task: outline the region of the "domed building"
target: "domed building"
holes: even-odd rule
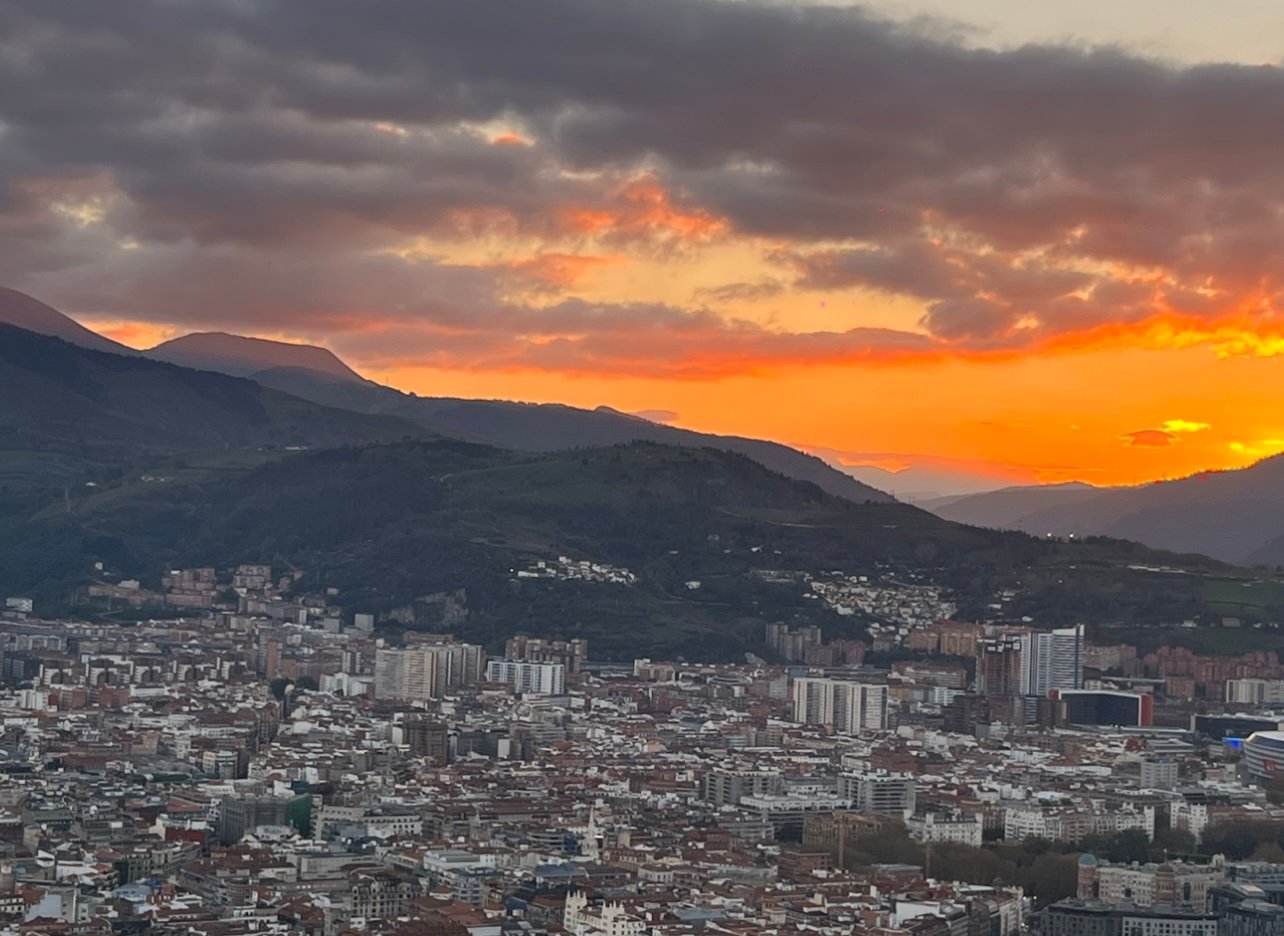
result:
[[[1090,853],[1085,853],[1080,856],[1078,863],[1077,898],[1085,900],[1098,899],[1098,863],[1096,857]]]

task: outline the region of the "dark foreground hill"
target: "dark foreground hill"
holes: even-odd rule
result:
[[[261,561],[305,570],[301,588],[337,587],[348,610],[368,610],[493,643],[515,631],[588,635],[605,657],[677,653],[724,660],[756,644],[766,620],[821,624],[830,635],[861,632],[860,618],[841,618],[807,595],[802,582],[772,583],[753,573],[765,570],[861,574],[885,578],[924,573],[956,592],[965,609],[978,610],[1005,586],[1022,588],[1012,614],[1032,613],[1042,624],[1084,619],[1152,623],[1201,613],[1199,576],[1152,576],[1126,568],[1157,557],[1135,544],[1110,542],[1067,544],[963,527],[899,503],[857,504],[775,473],[736,453],[642,443],[570,453],[518,454],[450,439],[341,448],[294,455],[223,480],[179,474],[164,483],[122,484],[84,499],[71,512],[52,510],[0,529],[0,589],[23,590],[44,582],[69,590],[84,582],[95,561],[117,574],[154,580],[160,570],[178,565]],[[626,569],[637,578],[633,583],[550,581],[517,577],[516,572],[561,556]],[[446,606],[456,617],[443,623]]]

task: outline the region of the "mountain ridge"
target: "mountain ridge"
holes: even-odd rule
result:
[[[855,501],[891,502],[894,498],[851,477],[817,457],[777,442],[739,436],[724,436],[665,425],[606,407],[588,410],[555,403],[536,403],[419,396],[369,382],[359,385],[320,379],[304,371],[276,369],[257,375],[266,385],[323,404],[369,413],[383,413],[413,420],[431,432],[518,451],[545,452],[645,441],[690,447],[711,447],[745,454],[771,470],[817,484],[828,493]]]
[[[69,511],[47,512],[1,532],[0,588],[28,590],[32,579],[73,590],[86,584],[86,570],[101,561],[112,575],[149,581],[168,568],[264,561],[302,570],[301,589],[337,588],[345,606],[427,629],[443,626],[435,596],[456,595],[466,613],[450,629],[493,646],[517,628],[586,635],[607,658],[631,659],[640,652],[722,659],[760,647],[766,621],[821,625],[829,635],[861,636],[865,613],[841,615],[809,595],[806,575],[867,575],[871,581],[932,581],[959,598],[964,614],[980,613],[996,592],[1020,584],[1021,594],[1009,609],[1048,624],[1065,623],[1093,610],[1097,619],[1176,620],[1202,613],[1201,574],[1221,568],[1205,559],[1164,556],[1129,542],[1063,543],[957,525],[900,502],[856,503],[771,471],[741,453],[642,442],[574,451],[522,454],[444,437],[337,447],[288,455],[231,476],[178,478],[169,486],[133,482],[91,494]],[[516,572],[564,556],[629,571],[628,583],[523,579]],[[1193,571],[1180,576],[1134,572],[1135,563],[1180,563]],[[9,556],[26,542],[41,548]],[[1137,586],[1117,593],[1120,578]]]
[[[694,447],[709,446],[748,455],[772,470],[819,485],[828,493],[857,501],[888,502],[895,498],[842,472],[817,457],[778,442],[739,436],[725,436],[668,426],[603,406],[590,410],[560,404],[418,396],[368,381],[327,349],[207,331],[176,338],[141,353],[117,344],[109,350],[253,380],[276,390],[324,406],[369,415],[392,416],[414,422],[426,431],[509,449],[538,452],[646,441]],[[86,346],[97,335],[50,307],[13,290],[8,291],[52,312],[51,324],[69,331],[66,340]],[[4,321],[4,307],[0,305],[0,321]]]
[[[219,332],[196,332],[175,338],[142,352],[146,357],[177,365],[253,379],[253,374],[276,368],[294,368],[315,371],[341,381],[361,383],[366,380],[328,349],[313,345],[291,343]]]
[[[275,451],[427,435],[418,425],[392,417],[363,415],[302,400],[242,378],[185,368],[139,356],[99,351],[0,322],[0,493],[0,514],[38,506],[52,499],[67,500],[72,489],[81,492],[183,454]]]
[[[1037,535],[1122,537],[1177,552],[1197,552],[1235,564],[1284,564],[1284,454],[1266,458],[1244,468],[1200,472],[1183,478],[1122,487],[1065,490],[1064,486],[1009,489],[968,496],[942,505],[922,505],[946,519],[984,527],[1018,530]]]
[[[82,325],[70,317],[48,305],[20,291],[0,285],[0,322],[27,331],[59,338],[70,343],[98,351],[127,355],[138,354],[135,350],[101,335]]]

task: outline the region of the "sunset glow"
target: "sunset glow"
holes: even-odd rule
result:
[[[336,42],[316,69],[288,53],[288,32],[214,7],[158,14],[155,41],[197,63],[217,52],[230,84],[241,71],[264,83],[252,108],[215,105],[163,78],[140,81],[130,148],[106,130],[83,129],[74,152],[38,120],[5,119],[10,199],[0,209],[0,280],[56,305],[112,338],[140,348],[191,330],[221,330],[326,345],[370,378],[423,395],[505,398],[671,414],[675,425],[791,442],[842,466],[933,467],[998,484],[1073,480],[1123,484],[1243,465],[1283,450],[1284,222],[1280,161],[1284,72],[1276,64],[1202,64],[1221,47],[1187,60],[1090,44],[989,44],[921,22],[894,22],[845,4],[784,6],[675,0],[602,6],[564,1],[553,18],[504,13],[491,35],[451,34],[455,24],[425,8],[404,25],[419,52],[375,64]],[[57,48],[41,40],[43,11],[12,23],[3,42],[51,73],[32,93],[58,101]],[[317,29],[343,35],[343,10],[318,11]],[[753,52],[784,43],[809,67]],[[129,69],[106,52],[92,67]],[[1035,43],[1048,37],[1020,19]],[[654,59],[634,67],[633,48]]]

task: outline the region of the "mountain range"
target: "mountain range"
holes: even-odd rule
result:
[[[51,307],[13,289],[0,289],[0,321],[89,349],[253,380],[259,387],[302,401],[327,409],[389,419],[380,431],[396,426],[404,432],[452,437],[517,451],[548,452],[642,441],[689,447],[711,447],[746,455],[773,471],[816,484],[827,493],[856,501],[886,502],[894,499],[883,491],[817,457],[772,441],[702,433],[654,422],[605,407],[589,410],[556,404],[417,396],[367,380],[326,348],[219,333],[197,333],[176,338],[140,352],[95,333]],[[1077,536],[1100,535],[1134,539],[1158,549],[1203,553],[1231,563],[1284,564],[1284,464],[1270,458],[1244,470],[1201,474],[1191,479],[1123,488],[1098,488],[1082,484],[1018,487],[954,497],[917,500],[918,505],[946,519],[984,527],[1024,531],[1036,535]],[[302,426],[289,445],[313,431]],[[216,431],[199,435],[214,441],[221,436]],[[195,431],[201,420],[190,420]]]
[[[939,517],[897,501],[794,449],[761,440],[694,433],[612,410],[416,396],[371,383],[324,349],[217,334],[192,335],[141,353],[95,335],[36,300],[6,289],[0,301],[0,324],[0,588],[39,593],[48,602],[79,587],[94,561],[121,575],[146,576],[172,564],[265,561],[308,569],[314,583],[340,584],[373,610],[403,609],[444,588],[472,593],[470,629],[513,629],[537,606],[583,630],[599,617],[638,630],[666,620],[650,647],[711,649],[729,633],[747,634],[764,620],[834,621],[815,603],[749,582],[754,568],[928,575],[956,592],[970,614],[982,614],[996,592],[1015,594],[1005,611],[1049,624],[1088,619],[1140,624],[1205,617],[1227,601],[1209,597],[1207,582],[1230,579],[1236,612],[1246,604],[1238,573],[1214,562],[1099,537],[1069,544],[1042,538],[1048,532],[1106,533],[1143,540],[1140,516],[1167,532],[1167,548],[1262,560],[1278,549],[1284,518],[1259,492],[1277,490],[1284,461],[1142,489],[1115,490],[1076,485],[1008,490],[932,503]],[[639,570],[638,591],[626,594],[568,583],[516,599],[510,571],[527,562],[563,554]],[[1253,525],[1252,549],[1234,550],[1235,530],[1212,529],[1225,518]],[[977,526],[1018,526],[1041,536],[999,532]],[[1043,529],[1053,515],[1067,526]]]
[[[921,506],[949,520],[985,527],[1019,530],[1037,535],[1080,536],[1102,535],[1137,540],[1155,548],[1184,552],[1198,552],[1233,564],[1278,566],[1284,563],[1284,456],[1272,456],[1243,469],[1199,473],[1183,479],[1125,487],[1100,488],[1081,484],[1017,487],[968,496],[921,502]]]
[[[75,345],[93,350],[118,354],[135,354],[134,350],[96,333],[53,308],[19,291],[0,286],[0,322],[32,332],[56,337]]]
[[[517,629],[549,636],[587,636],[606,659],[652,653],[724,660],[759,651],[765,623],[818,624],[831,638],[864,634],[864,616],[840,616],[809,596],[805,576],[844,573],[876,580],[930,580],[949,591],[967,617],[983,613],[996,594],[1011,593],[1007,611],[1052,625],[1090,617],[1140,626],[1207,615],[1207,577],[1235,574],[1205,560],[1158,555],[1132,542],[1063,543],[955,524],[898,501],[853,502],[722,449],[641,442],[557,452],[517,452],[429,434],[410,421],[336,410],[281,396],[245,379],[97,352],[11,328],[1,331],[0,383],[35,366],[40,382],[0,396],[0,465],[8,472],[31,461],[31,483],[0,510],[0,594],[24,594],[54,610],[104,574],[153,586],[163,569],[259,562],[302,571],[299,589],[338,588],[344,604],[414,628],[451,629],[494,646]],[[195,385],[208,391],[199,421],[215,428],[246,421],[243,438],[224,433],[213,447],[201,434],[155,417],[154,397],[181,397]],[[634,577],[627,585],[521,578],[516,572],[562,556],[627,569]],[[53,389],[52,420],[23,414]],[[1138,570],[1139,565],[1181,564],[1183,575],[1161,575]],[[290,431],[297,447],[272,442],[278,431]]]
[[[366,380],[327,349],[219,333],[200,333],[177,338],[146,351],[136,351],[97,335],[51,307],[12,289],[0,291],[0,321],[91,349],[129,355],[253,380],[259,384],[328,407],[407,420],[424,431],[521,451],[552,451],[646,440],[681,446],[712,447],[745,455],[782,474],[817,484],[828,493],[858,501],[891,501],[892,496],[860,482],[815,457],[779,443],[755,439],[707,434],[664,425],[603,407],[592,411],[554,404],[530,404],[507,401],[415,396]]]

